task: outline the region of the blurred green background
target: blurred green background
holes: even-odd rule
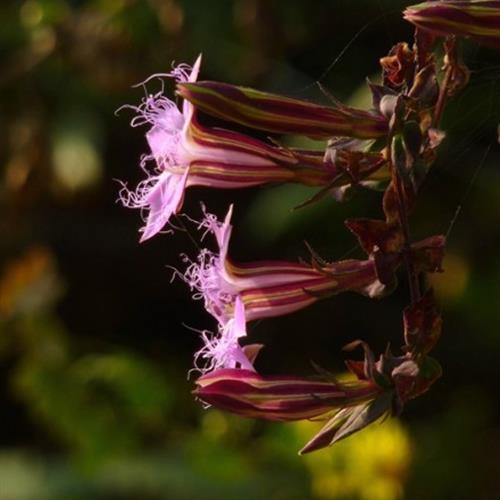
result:
[[[143,90],[131,87],[153,73],[168,71],[172,62],[191,62],[203,51],[202,79],[217,79],[325,102],[317,81],[342,100],[363,107],[368,101],[364,77],[377,78],[378,62],[398,40],[411,40],[412,30],[399,16],[407,2],[392,0],[267,0],[25,0],[0,3],[0,455],[0,499],[299,499],[500,499],[500,406],[499,395],[500,317],[500,157],[496,135],[500,112],[500,54],[465,42],[465,59],[473,71],[470,86],[448,106],[443,122],[449,133],[421,195],[411,222],[415,238],[447,232],[456,211],[461,210],[450,232],[444,275],[431,278],[444,312],[444,334],[436,352],[445,374],[429,393],[408,405],[402,418],[377,425],[329,449],[301,458],[295,453],[318,428],[318,423],[272,424],[235,418],[195,403],[187,373],[200,340],[183,323],[193,328],[216,328],[212,320],[173,277],[166,265],[180,265],[179,253],[197,254],[188,234],[180,232],[138,245],[139,213],[117,205],[118,179],[135,183],[140,179],[139,158],[147,150],[142,130],[129,128],[127,113],[113,114],[120,105],[139,103]],[[301,187],[282,186],[235,191],[188,190],[184,211],[198,218],[202,199],[210,211],[223,215],[229,203],[236,203],[233,257],[237,260],[307,257],[305,239],[327,260],[360,255],[342,221],[349,216],[380,216],[380,193],[359,192],[350,203],[338,204],[329,199],[298,211],[290,210],[312,193]],[[363,337],[378,352],[390,341],[396,349],[401,344],[401,311],[409,299],[403,274],[399,290],[380,302],[347,293],[292,315],[251,324],[250,339],[267,344],[256,367],[264,373],[312,374],[311,360],[330,370],[343,370],[343,344]]]

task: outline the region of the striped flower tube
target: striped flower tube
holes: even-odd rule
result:
[[[188,266],[184,274],[179,273],[194,292],[193,298],[204,300],[205,307],[222,325],[233,316],[235,299],[239,296],[244,306],[247,321],[286,314],[304,308],[322,297],[350,290],[373,297],[380,295],[384,290],[384,285],[378,280],[374,261],[370,259],[364,260],[348,260],[320,266],[284,261],[263,261],[241,264],[232,262],[228,257],[228,249],[232,228],[230,222],[232,211],[231,206],[222,224],[213,214],[206,214],[199,227],[214,234],[219,248],[218,253],[203,248],[194,263],[186,258]]]
[[[251,320],[288,314],[304,308],[323,298],[347,291],[356,292],[373,298],[382,295],[386,288],[378,279],[375,264],[372,259],[360,260],[350,259],[325,265],[319,270],[306,264],[279,262],[240,264],[229,264],[233,281],[237,282],[242,285],[250,274],[253,279],[251,285],[241,289],[239,294],[247,312],[247,320]],[[265,286],[261,282],[276,283]]]
[[[277,147],[236,132],[218,128],[209,128],[201,125],[195,111],[185,138],[192,156],[189,162],[189,173],[187,178],[186,187],[197,185],[220,188],[241,188],[280,182],[296,182],[312,186],[324,186],[343,173],[341,169],[331,162],[324,161],[324,151],[289,149]],[[380,154],[366,154],[367,171],[369,175],[381,165]]]
[[[359,379],[351,382],[323,381],[287,376],[262,376],[254,371],[242,369],[219,369],[201,376],[196,382],[197,387],[193,392],[202,401],[219,409],[250,418],[257,418],[274,421],[293,421],[316,418],[326,419],[327,423],[298,453],[305,454],[331,445],[351,435],[392,412],[393,389],[382,388],[373,381]]]
[[[335,108],[315,104],[302,100],[259,91],[249,88],[236,86],[219,82],[203,81],[198,83],[188,82],[180,82],[177,86],[177,94],[185,99],[202,111],[221,119],[264,131],[281,134],[295,134],[317,139],[323,139],[335,136],[344,136],[369,139],[385,136],[388,130],[388,120],[382,115],[352,108],[339,104]]]
[[[480,43],[500,49],[500,1],[490,0],[459,1],[447,0],[445,1],[429,1],[407,7],[403,14],[405,19],[419,27],[443,36],[456,35],[470,38]]]
[[[365,350],[364,361],[347,361],[348,368],[355,378],[351,381],[341,383],[328,373],[324,381],[288,376],[261,376],[253,369],[218,369],[198,377],[194,394],[204,402],[222,410],[248,417],[282,421],[290,421],[323,417],[327,421],[323,428],[301,449],[300,454],[308,453],[331,445],[359,431],[381,418],[401,412],[406,402],[427,391],[441,375],[442,371],[438,363],[425,355],[416,362],[409,353],[395,357],[388,350],[376,360],[367,343],[357,340],[344,348],[348,350],[360,346]]]
[[[194,393],[203,401],[220,409],[252,418],[263,418],[268,420],[287,421],[301,420],[320,416],[347,407],[356,406],[374,399],[381,392],[381,388],[371,381],[363,380],[343,383],[337,382],[326,382],[289,376],[271,376],[263,377],[254,371],[241,369],[219,369],[206,374],[197,379]]]
[[[148,176],[132,191],[123,185],[119,197],[126,207],[139,208],[146,212],[145,226],[141,230],[142,234],[141,241],[147,240],[163,229],[172,215],[181,209],[186,188],[196,185],[218,188],[240,188],[279,182],[297,182],[315,186],[327,185],[344,173],[329,162],[323,160],[323,152],[286,149],[263,142],[237,132],[203,126],[199,121],[194,106],[185,100],[180,108],[160,92],[153,95],[149,94],[139,106],[123,106],[137,112],[131,122],[131,126],[150,125],[146,137],[151,153],[142,157],[141,166]],[[194,82],[198,75],[201,59],[197,59],[193,68],[182,64],[167,74],[154,75],[150,78],[172,77],[178,82]],[[380,158],[367,154],[367,173],[379,166]],[[149,171],[150,160],[154,166]]]

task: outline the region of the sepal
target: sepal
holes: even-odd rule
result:
[[[405,309],[403,316],[405,342],[409,351],[427,353],[431,351],[437,342],[440,336],[442,327],[442,318],[437,308],[432,290],[430,288],[419,301]]]
[[[370,403],[350,408],[346,408],[338,412],[299,452],[300,456],[332,445],[346,438],[382,418],[390,414],[392,406],[392,395],[389,393],[383,393]]]

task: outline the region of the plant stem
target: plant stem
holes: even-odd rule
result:
[[[433,120],[433,126],[436,127],[438,126],[442,116],[446,102],[448,93],[448,87],[452,77],[453,69],[452,65],[448,65],[441,85],[439,94],[434,113]]]
[[[418,274],[413,259],[411,248],[411,244],[409,224],[407,208],[405,201],[402,183],[396,168],[392,164],[392,175],[394,184],[395,184],[398,197],[398,210],[400,222],[404,240],[404,249],[403,249],[405,264],[407,272],[410,294],[410,300],[412,305],[418,301],[421,297],[420,283]]]

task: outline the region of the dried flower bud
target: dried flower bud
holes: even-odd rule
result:
[[[416,349],[420,352],[428,353],[435,345],[441,334],[442,322],[441,316],[437,309],[432,291],[429,290],[420,300],[406,309],[403,314],[405,341],[407,346],[411,349]]]
[[[415,54],[409,47],[407,43],[400,42],[391,49],[388,55],[379,60],[383,70],[384,85],[393,88],[400,88],[402,85],[411,81],[415,70]]]

